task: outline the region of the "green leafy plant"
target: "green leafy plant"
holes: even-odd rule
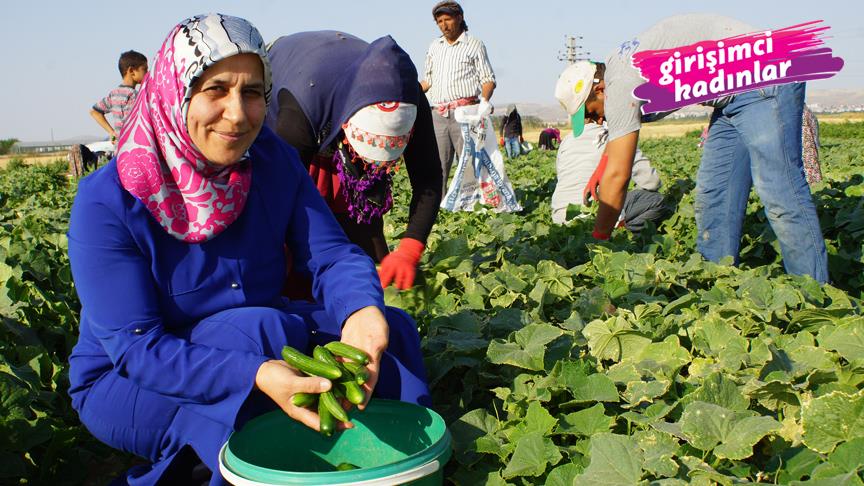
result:
[[[455,456],[446,469],[447,480],[458,485],[685,484],[862,484],[864,429],[860,421],[864,376],[864,320],[860,306],[864,284],[864,179],[864,124],[822,125],[822,162],[826,180],[811,187],[828,247],[832,285],[821,286],[809,278],[784,275],[774,235],[755,196],[748,202],[739,268],[706,262],[696,253],[692,193],[700,155],[696,137],[645,140],[641,146],[662,174],[665,193],[676,209],[668,220],[635,236],[619,229],[607,243],[591,239],[592,219],[579,219],[563,227],[551,223],[549,202],[555,185],[554,152],[534,151],[506,167],[524,211],[519,214],[441,212],[421,264],[417,287],[407,292],[386,289],[387,303],[404,308],[417,319],[435,407],[447,420],[454,439]],[[68,398],[68,355],[77,340],[79,307],[69,269],[65,236],[74,189],[58,165],[14,167],[0,173],[0,484],[102,484],[137,459],[99,444],[80,424]],[[396,205],[385,221],[387,236],[395,242],[406,224],[410,190],[404,170],[396,175]]]

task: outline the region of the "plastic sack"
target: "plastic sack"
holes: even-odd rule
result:
[[[442,208],[452,211],[473,211],[477,202],[489,206],[496,212],[517,212],[523,210],[516,199],[512,186],[505,173],[503,157],[498,149],[494,133],[487,137],[493,126],[490,116],[481,118],[477,113],[477,105],[457,107],[454,111],[454,118],[461,126],[463,138],[463,147],[453,179],[441,204]]]

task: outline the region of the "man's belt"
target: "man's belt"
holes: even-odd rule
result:
[[[462,98],[446,103],[439,104],[432,107],[443,117],[447,117],[449,111],[461,106],[466,106],[475,104],[479,103],[479,98],[476,96],[472,97]]]

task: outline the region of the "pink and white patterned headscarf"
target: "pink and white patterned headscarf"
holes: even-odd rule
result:
[[[263,39],[257,29],[244,19],[220,14],[208,14],[190,18],[177,25],[167,37],[142,85],[135,105],[120,135],[117,156],[117,166],[122,186],[142,202],[165,230],[177,239],[190,243],[204,242],[219,234],[242,214],[250,187],[252,170],[248,156],[225,168],[211,164],[194,145],[188,133],[186,118],[194,82],[210,67],[221,60],[234,55],[246,53],[258,54],[264,64],[265,98],[269,104],[271,85],[270,68]]]

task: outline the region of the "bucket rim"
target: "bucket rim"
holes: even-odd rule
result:
[[[431,474],[443,467],[451,456],[451,435],[442,417],[430,408],[422,407],[430,413],[434,423],[438,421],[443,428],[443,433],[437,441],[424,449],[394,462],[378,466],[347,471],[332,471],[300,472],[277,470],[252,464],[234,456],[228,446],[233,433],[220,449],[219,456],[219,468],[224,476],[232,476],[250,486],[255,485],[344,485],[355,484],[360,485],[395,484],[391,481],[378,482],[384,480],[425,468],[429,469],[434,462],[436,467],[427,474]],[[395,400],[373,399],[369,405],[375,404],[375,408],[401,406],[407,403]],[[238,471],[234,461],[241,463],[243,471]],[[261,416],[282,412],[277,410]],[[407,479],[412,480],[423,476]],[[254,475],[254,479],[248,476]],[[423,406],[411,404],[419,407]]]

